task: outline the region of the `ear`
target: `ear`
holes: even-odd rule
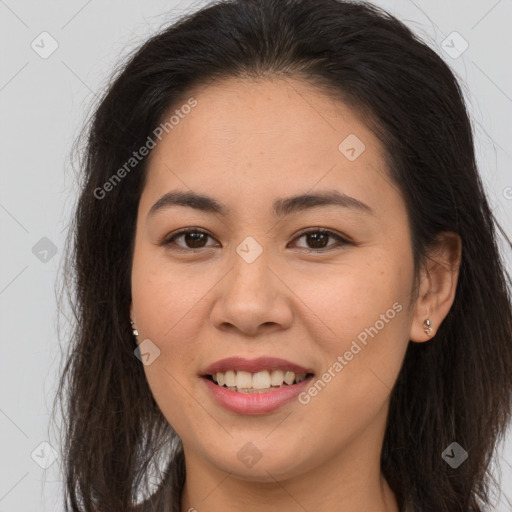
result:
[[[460,236],[453,232],[443,232],[438,237],[437,243],[429,251],[424,263],[421,268],[418,295],[415,304],[409,338],[414,342],[425,342],[434,337],[442,322],[447,315],[454,301],[460,266],[462,250],[462,242]],[[424,330],[428,327],[423,324],[428,318],[430,322],[431,333],[429,334]]]
[[[135,324],[135,321],[133,311],[133,304],[131,301],[130,306],[130,320],[134,322]]]

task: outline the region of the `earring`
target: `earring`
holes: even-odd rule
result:
[[[432,331],[431,324],[431,323],[430,319],[426,319],[424,322],[424,330],[427,335],[430,335]]]
[[[135,328],[131,330],[133,331],[132,332],[134,336],[138,336],[138,334],[139,334],[137,329]],[[132,321],[131,322],[132,327],[134,323],[133,321]]]

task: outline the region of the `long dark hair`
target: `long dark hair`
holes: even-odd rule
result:
[[[381,458],[381,470],[402,505],[407,504],[415,511],[442,512],[480,512],[491,499],[491,485],[496,484],[489,469],[497,442],[503,438],[511,415],[512,381],[512,331],[511,280],[499,253],[498,228],[508,245],[512,246],[490,209],[476,166],[472,131],[461,88],[447,64],[401,22],[372,4],[330,0],[231,0],[215,2],[179,20],[141,45],[113,77],[91,119],[80,169],[80,193],[67,245],[66,284],[76,320],[57,394],[65,424],[62,448],[67,511],[133,511],[136,500],[148,498],[142,510],[164,510],[164,501],[178,511],[185,474],[183,446],[154,401],[140,361],[134,356],[135,342],[130,329],[130,275],[137,209],[146,174],[147,158],[128,169],[125,162],[145,143],[169,112],[183,101],[192,87],[224,78],[299,77],[354,107],[385,146],[390,179],[400,188],[408,210],[416,274],[438,234],[446,230],[458,233],[462,240],[462,259],[454,304],[432,341],[425,343],[409,343],[402,369],[393,389]],[[444,449],[456,440],[470,455],[456,470],[440,457]],[[156,460],[161,461],[160,488],[150,499],[148,479]],[[123,179],[111,179],[124,164]]]

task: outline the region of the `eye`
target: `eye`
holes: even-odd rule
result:
[[[182,245],[177,244],[177,250],[197,249],[201,249],[205,247],[203,244],[210,236],[207,232],[197,228],[188,228],[180,231],[162,241],[161,245],[176,245],[174,241],[184,236],[185,246],[184,248]]]
[[[293,240],[298,240],[305,237],[306,243],[313,245],[313,248],[303,247],[299,247],[306,252],[324,252],[325,248],[338,245],[351,244],[351,242],[345,238],[332,231],[321,228],[310,229],[305,231]],[[174,245],[176,250],[183,251],[205,248],[209,246],[204,245],[208,238],[213,238],[207,232],[194,227],[184,229],[163,240],[160,245]],[[186,246],[177,243],[175,241],[183,237]],[[336,240],[339,243],[327,244],[329,238]]]
[[[351,242],[347,239],[329,230],[319,228],[315,228],[301,233],[295,240],[298,240],[305,237],[306,243],[313,245],[313,248],[301,248],[308,252],[324,252],[325,248],[338,245],[350,244]],[[334,243],[327,245],[328,238],[334,238],[339,244]]]

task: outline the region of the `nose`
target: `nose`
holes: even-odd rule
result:
[[[258,258],[249,263],[236,253],[232,268],[219,283],[218,295],[211,313],[211,321],[216,328],[226,331],[238,331],[250,337],[290,328],[293,316],[290,297],[292,293],[285,283],[277,267],[265,257],[265,250]]]

